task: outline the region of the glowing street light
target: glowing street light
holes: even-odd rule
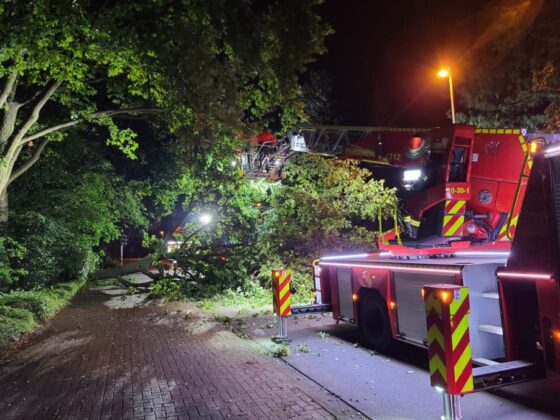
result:
[[[447,78],[449,83],[450,98],[451,106],[451,111],[452,123],[455,124],[455,113],[454,100],[453,85],[451,72],[449,68],[443,68],[438,71],[437,76],[441,78]]]
[[[199,222],[203,225],[207,225],[211,223],[213,218],[211,214],[209,213],[202,213],[199,217]]]

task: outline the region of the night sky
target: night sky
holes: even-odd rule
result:
[[[326,0],[321,10],[322,17],[334,27],[336,34],[331,36],[326,43],[329,52],[315,64],[316,68],[325,69],[333,78],[334,94],[342,124],[353,125],[431,126],[448,123],[449,98],[447,80],[435,78],[435,73],[440,65],[444,63],[453,65],[455,90],[460,92],[462,72],[473,68],[472,54],[476,46],[483,48],[487,42],[505,34],[509,36],[517,30],[508,26],[529,25],[533,11],[538,9],[540,0],[400,0]]]

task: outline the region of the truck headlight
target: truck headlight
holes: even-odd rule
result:
[[[405,170],[403,173],[403,181],[407,183],[411,183],[415,182],[419,180],[422,174],[421,170],[419,169],[411,169],[409,170]]]

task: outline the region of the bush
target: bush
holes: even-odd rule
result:
[[[31,331],[35,328],[37,324],[34,315],[30,312],[24,309],[17,308],[6,306],[0,306],[0,349],[4,348],[13,342],[19,339],[22,335]]]
[[[27,273],[22,262],[25,254],[25,247],[10,237],[2,236],[0,239],[0,289],[3,289],[18,283],[21,277]]]
[[[50,291],[44,290],[40,291],[15,291],[0,297],[0,305],[5,305],[10,307],[23,309],[32,313],[37,320],[43,320],[53,315],[57,310],[61,308],[64,304],[56,294]]]
[[[38,322],[49,318],[55,315],[59,310],[65,306],[68,302],[79,290],[83,286],[84,280],[65,283],[56,284],[47,289],[27,291],[13,291],[9,293],[0,294],[0,351],[12,342],[16,341],[22,335],[31,331],[36,327]]]
[[[21,259],[21,265],[26,268],[26,273],[20,276],[19,285],[26,289],[30,289],[41,286],[51,284],[56,281],[68,281],[72,279],[87,277],[98,265],[99,258],[92,250],[92,244],[87,238],[68,229],[67,225],[53,218],[34,212],[29,212],[25,214],[17,216],[12,219],[14,234],[25,248],[25,252]]]
[[[184,298],[180,285],[176,281],[171,278],[167,277],[155,283],[150,290],[148,294],[148,298],[154,299],[159,298],[169,300],[180,300]]]
[[[78,281],[62,284],[58,284],[46,289],[26,291],[14,291],[4,294],[0,294],[0,306],[5,306],[25,310],[33,314],[36,320],[44,320],[50,318],[63,307],[76,293],[83,285],[84,281]]]

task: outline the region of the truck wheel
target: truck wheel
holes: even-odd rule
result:
[[[366,345],[381,351],[387,350],[392,342],[392,336],[386,304],[381,298],[373,294],[366,294],[360,299],[359,308],[359,326],[362,338]]]

